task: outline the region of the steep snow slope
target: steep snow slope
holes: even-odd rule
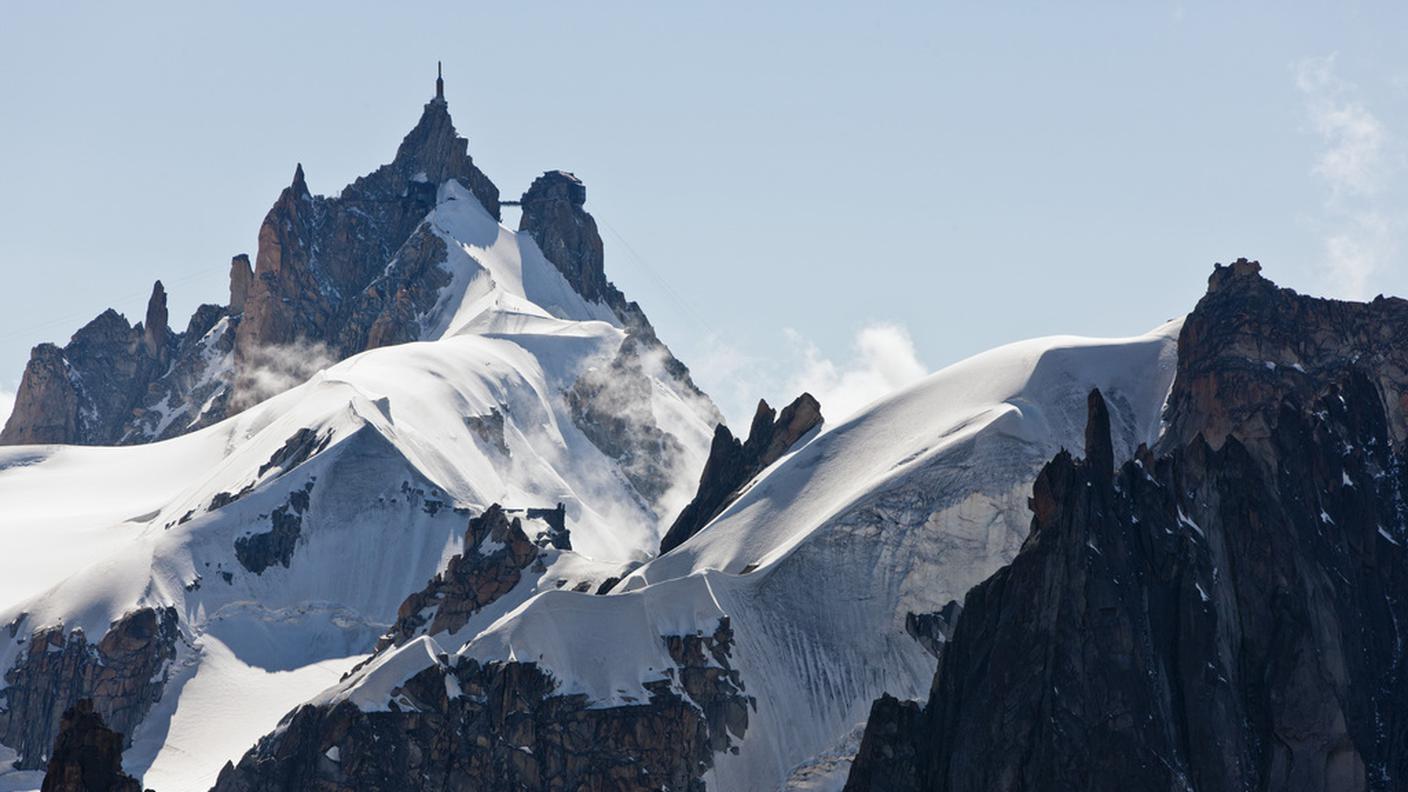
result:
[[[844,781],[844,760],[807,761],[818,754],[842,752],[881,690],[916,699],[926,692],[935,662],[904,630],[905,614],[935,612],[1013,557],[1028,529],[1026,501],[1035,472],[1061,447],[1080,447],[1088,390],[1097,386],[1108,396],[1119,454],[1157,437],[1161,408],[1172,379],[1178,321],[1140,337],[1115,340],[1047,338],[1010,345],[957,364],[871,407],[771,466],[731,507],[680,548],[639,568],[605,598],[563,590],[541,592],[501,618],[483,614],[455,634],[423,637],[390,652],[319,698],[350,698],[366,709],[384,707],[390,691],[448,651],[481,660],[536,661],[559,681],[559,692],[585,694],[600,708],[645,700],[644,683],[664,678],[672,667],[660,636],[710,630],[727,615],[736,639],[732,663],[756,704],[737,754],[717,754],[709,779],[712,789],[767,790],[784,783],[795,766],[809,763],[796,787],[821,788]]]
[[[517,508],[565,505],[573,546],[568,573],[596,577],[645,559],[673,510],[652,508],[573,422],[562,396],[582,371],[612,359],[626,335],[610,308],[581,299],[530,239],[500,226],[468,191],[452,180],[442,187],[426,224],[448,244],[451,281],[432,310],[416,319],[434,340],[371,350],[332,366],[304,384],[214,426],[164,442],[124,448],[16,447],[0,454],[0,535],[10,551],[0,556],[0,623],[15,629],[0,635],[0,670],[23,659],[31,632],[58,624],[95,644],[114,620],[140,606],[176,608],[180,633],[161,697],[137,728],[126,761],[129,770],[162,791],[207,788],[223,763],[238,756],[292,706],[326,687],[364,655],[394,618],[399,603],[459,552],[466,516],[496,502]],[[708,448],[712,409],[662,377],[652,380],[652,412],[686,449],[682,469],[698,471]],[[682,503],[690,494],[687,480],[670,496]]]

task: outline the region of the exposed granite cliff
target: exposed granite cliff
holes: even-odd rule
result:
[[[62,625],[40,629],[23,638],[18,636],[24,620],[12,626],[10,640],[28,640],[28,648],[4,674],[4,687],[0,691],[0,742],[19,752],[17,766],[22,769],[40,769],[59,731],[63,713],[83,699],[91,699],[93,710],[113,729],[129,737],[164,689],[169,662],[174,660],[178,635],[176,610],[143,608],[125,614],[94,644],[78,629],[66,633]]]
[[[123,736],[107,727],[89,699],[82,699],[63,713],[60,728],[41,788],[41,792],[141,792],[140,782],[122,772]]]
[[[65,348],[43,343],[33,351],[0,444],[41,443],[114,444],[162,439],[210,425],[344,357],[370,348],[418,340],[426,330],[419,323],[433,309],[452,276],[439,265],[448,257],[445,242],[424,220],[446,181],[457,180],[497,219],[500,215],[499,190],[471,160],[467,141],[456,132],[445,101],[437,94],[400,145],[392,162],[353,182],[335,197],[313,195],[300,165],[261,224],[254,264],[243,253],[231,259],[228,306],[201,306],[182,335],[168,328],[165,293],[157,283],[144,323],[134,327],[110,310],[78,332]],[[629,336],[611,363],[589,369],[569,395],[575,421],[602,451],[622,463],[645,503],[655,507],[681,476],[679,442],[656,422],[650,407],[651,376],[673,378],[707,410],[714,411],[685,368],[659,340],[644,313],[605,278],[603,244],[592,216],[584,210],[585,188],[573,175],[554,170],[538,178],[523,197],[520,230],[533,238],[574,290],[617,315]]]
[[[823,422],[819,403],[807,392],[783,409],[780,415],[764,401],[760,400],[746,441],[740,442],[725,425],[719,424],[716,428],[708,459],[702,473],[697,494],[676,519],[662,539],[660,553],[666,553],[689,539],[737,498],[741,488],[767,467],[779,459],[800,440]]]
[[[1279,287],[1261,275],[1259,262],[1240,259],[1230,265],[1217,267],[1209,280],[1208,291],[1184,323],[1180,334],[1177,376],[1167,409],[1168,441],[1185,444],[1200,432],[1214,448],[1230,433],[1255,448],[1273,429],[1282,397],[1292,397],[1304,404],[1348,362],[1353,362],[1371,378],[1387,410],[1393,440],[1403,442],[1408,431],[1408,327],[1408,300],[1381,297],[1366,303],[1313,298]]]
[[[1246,789],[1307,790],[1390,790],[1408,781],[1408,685],[1402,625],[1408,624],[1408,467],[1405,463],[1400,344],[1393,342],[1402,300],[1360,304],[1310,299],[1270,285],[1251,261],[1216,270],[1208,293],[1184,324],[1167,431],[1156,452],[1142,449],[1116,471],[1103,398],[1092,393],[1084,460],[1062,452],[1045,467],[1034,486],[1032,532],[1014,562],[969,592],[924,707],[885,698],[876,701],[847,790]]]
[[[68,344],[61,348],[51,344],[40,344],[33,351],[17,392],[14,410],[0,434],[0,444],[42,443],[109,442],[121,436],[134,410],[141,406],[149,385],[164,372],[180,339],[167,328],[166,294],[159,280],[154,286],[146,312],[148,324],[130,325],[122,315],[109,309],[76,332]]]
[[[367,349],[377,322],[405,325],[409,308],[425,308],[447,277],[434,266],[444,259],[444,244],[428,230],[416,231],[435,204],[438,186],[453,178],[466,186],[494,217],[499,217],[499,192],[468,156],[468,142],[457,134],[444,101],[433,100],[426,104],[420,121],[403,140],[393,161],[348,186],[336,197],[313,196],[309,190],[300,165],[261,226],[253,279],[247,291],[235,344],[237,365],[257,359],[263,349],[325,343],[336,359]],[[374,341],[388,343],[414,339],[414,333],[379,330]],[[243,406],[261,394],[236,392],[234,407]],[[388,264],[395,268],[400,261],[401,276],[387,283]],[[418,300],[401,294],[406,287],[423,291]],[[420,274],[440,282],[415,283]]]
[[[130,326],[125,317],[110,309],[80,329],[64,347],[46,343],[34,347],[17,391],[14,410],[0,433],[0,444],[55,443],[108,444],[166,437],[192,427],[175,422],[195,400],[206,401],[219,384],[211,375],[223,346],[219,326],[227,310],[213,305],[199,306],[184,333],[174,333],[168,323],[167,295],[160,281],[155,282],[142,322]]]

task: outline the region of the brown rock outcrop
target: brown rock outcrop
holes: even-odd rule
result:
[[[604,246],[594,219],[584,208],[586,197],[586,186],[573,174],[563,171],[548,171],[534,181],[521,200],[522,214],[519,228],[532,236],[548,260],[553,263],[576,290],[589,301],[609,304],[621,295],[607,280],[604,269]]]
[[[163,365],[169,362],[172,350],[173,335],[168,323],[167,296],[160,279],[154,285],[147,305],[143,327],[143,344],[147,355]]]
[[[236,315],[242,313],[253,281],[253,272],[249,258],[247,254],[238,254],[231,259],[229,282],[229,314]]]
[[[523,571],[539,556],[539,547],[527,536],[519,519],[510,517],[500,505],[494,503],[480,515],[470,519],[464,542],[465,551],[452,557],[445,570],[432,578],[424,589],[409,596],[399,608],[395,624],[378,642],[376,651],[400,645],[417,636],[458,631],[477,612],[506,594],[519,584]]]
[[[91,699],[94,711],[112,728],[129,736],[164,689],[167,665],[174,659],[178,628],[175,609],[140,608],[118,618],[96,644],[90,643],[80,629],[67,633],[61,625],[37,630],[30,636],[28,649],[4,675],[5,688],[0,689],[0,741],[19,753],[18,768],[39,770],[60,729],[62,714],[82,699]]]
[[[62,349],[49,342],[34,347],[17,391],[12,412],[0,433],[0,444],[8,445],[76,442],[79,437],[79,394]]]
[[[1394,440],[1402,442],[1408,434],[1408,300],[1381,297],[1367,303],[1314,298],[1279,287],[1260,274],[1260,263],[1241,258],[1229,266],[1218,265],[1210,277],[1207,293],[1185,321],[1180,334],[1178,368],[1167,411],[1169,441],[1186,445],[1200,432],[1215,449],[1230,435],[1256,448],[1274,428],[1281,399],[1289,397],[1305,404],[1347,360],[1354,360],[1372,379],[1387,408]]]

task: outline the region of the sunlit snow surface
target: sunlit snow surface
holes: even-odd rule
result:
[[[427,221],[448,243],[451,284],[421,322],[429,341],[372,350],[330,367],[312,380],[218,425],[165,442],[128,448],[25,447],[0,449],[0,626],[27,611],[21,635],[59,622],[97,638],[119,614],[141,605],[178,607],[183,633],[165,694],[139,729],[125,760],[129,770],[162,791],[207,789],[218,771],[303,700],[349,699],[366,709],[383,709],[396,685],[443,653],[542,663],[565,691],[584,692],[599,706],[644,700],[643,685],[672,667],[660,635],[713,630],[720,616],[730,616],[736,639],[733,662],[756,705],[738,755],[716,755],[711,789],[776,790],[800,764],[798,788],[845,777],[837,758],[853,748],[855,729],[881,691],[915,699],[926,693],[935,662],[903,630],[905,613],[937,610],[1012,558],[1028,530],[1026,499],[1038,468],[1061,447],[1080,449],[1089,388],[1101,387],[1110,408],[1118,455],[1154,438],[1173,371],[1177,321],[1130,339],[1045,338],[1002,347],[945,369],[827,429],[763,473],[725,513],[674,552],[638,567],[606,597],[556,588],[554,580],[599,580],[649,556],[694,482],[686,482],[672,507],[654,515],[633,496],[617,469],[572,423],[560,395],[586,365],[604,365],[624,338],[612,312],[577,296],[531,241],[497,225],[467,191],[451,183]],[[574,552],[551,551],[548,566],[454,633],[418,638],[338,682],[394,617],[396,607],[459,551],[466,518],[448,506],[479,510],[495,501],[513,507],[567,505]],[[236,537],[268,529],[267,514],[312,481],[310,503],[291,563],[253,575],[239,567],[231,550]],[[696,476],[713,430],[698,404],[659,380],[652,405],[657,421],[684,440]],[[258,470],[302,427],[329,438],[325,450],[288,472]],[[508,457],[471,431],[464,418],[503,413]],[[212,512],[211,498],[252,485],[249,495]],[[0,668],[10,668],[21,645],[0,641]],[[0,775],[0,789],[38,781]]]
[[[854,748],[856,728],[882,691],[915,699],[927,694],[935,663],[903,629],[905,613],[937,610],[1012,559],[1028,531],[1030,485],[1040,467],[1061,447],[1081,450],[1089,390],[1099,386],[1110,407],[1117,453],[1126,455],[1158,435],[1160,412],[1173,376],[1178,321],[1143,336],[1116,340],[1053,337],[1009,345],[952,366],[832,427],[763,473],[727,511],[680,548],[639,568],[606,598],[558,590],[538,594],[464,643],[463,634],[436,637],[402,649],[347,681],[329,695],[356,696],[363,685],[383,694],[448,650],[484,660],[509,658],[540,663],[557,677],[564,692],[583,692],[601,706],[644,700],[643,682],[663,678],[670,664],[659,636],[712,629],[721,615],[730,616],[737,643],[732,662],[757,705],[738,755],[716,755],[711,789],[774,790],[800,765],[807,765],[795,788],[813,788],[845,779],[833,756]]]
[[[0,448],[0,626],[28,613],[17,638],[0,640],[0,670],[12,667],[30,631],[59,623],[97,640],[118,616],[139,606],[176,606],[183,631],[164,696],[139,728],[125,760],[129,770],[164,791],[207,788],[225,761],[235,759],[294,706],[324,690],[363,656],[394,618],[397,607],[460,550],[467,517],[495,502],[517,508],[565,505],[575,551],[552,564],[558,575],[593,575],[597,580],[648,557],[674,510],[688,498],[693,482],[682,479],[672,507],[653,514],[609,460],[573,424],[561,394],[587,366],[607,365],[625,336],[611,310],[578,296],[532,242],[497,224],[467,190],[451,182],[426,222],[448,242],[451,285],[421,322],[437,340],[371,350],[327,368],[306,383],[214,426],[161,443],[119,448],[41,446]],[[270,513],[311,482],[310,501],[289,568],[276,564],[257,576],[240,567],[232,548],[237,537],[270,530]],[[652,411],[686,448],[685,468],[697,477],[712,435],[709,406],[657,380]],[[327,439],[325,449],[291,471],[259,469],[304,427]],[[465,418],[502,413],[507,454],[469,428]],[[215,495],[251,488],[246,496],[211,510]],[[532,592],[506,597],[501,610]]]

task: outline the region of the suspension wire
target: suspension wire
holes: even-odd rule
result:
[[[8,340],[25,335],[36,334],[40,331],[59,325],[81,321],[86,317],[92,318],[102,313],[101,309],[98,313],[75,312],[51,318],[44,321],[0,333],[0,340]],[[201,270],[189,271],[172,279],[160,278],[164,287],[178,285],[191,282],[201,278],[210,276],[214,271],[203,267]],[[146,289],[108,298],[112,304],[107,307],[115,309],[113,304],[120,304],[141,299],[150,295],[150,289]]]
[[[699,328],[709,336],[716,336],[712,327],[694,311],[690,304],[679,295],[656,269],[648,264],[645,260],[615,227],[602,218],[600,221],[621,243],[631,257],[636,261],[638,265],[653,277],[668,295]]]

